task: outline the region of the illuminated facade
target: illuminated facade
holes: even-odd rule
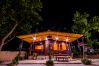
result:
[[[68,33],[60,32],[46,31],[48,32],[43,32],[32,34],[25,35],[17,36],[18,38],[29,43],[30,45],[29,49],[30,53],[30,55],[34,52],[38,53],[39,54],[45,54],[45,55],[49,53],[47,52],[51,51],[52,54],[59,54],[57,53],[66,54],[71,53],[71,48],[70,43],[74,41],[83,36],[84,35],[78,34]]]

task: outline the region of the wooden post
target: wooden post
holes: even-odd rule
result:
[[[83,47],[83,59],[85,59],[84,47],[84,44]]]
[[[22,41],[19,46],[19,57],[21,55],[21,51],[23,47],[23,41]]]
[[[78,47],[80,51],[80,58],[82,54],[81,53],[81,47],[80,47],[78,39],[77,38]]]
[[[70,46],[71,58],[73,58],[73,54],[72,49],[71,47],[72,43],[70,43]]]
[[[31,55],[32,49],[32,44],[30,44],[29,51],[29,55]]]
[[[72,54],[71,51],[71,43],[69,41],[69,48],[70,56]]]
[[[85,59],[85,54],[84,49],[85,51],[84,44],[83,46],[83,59]],[[84,37],[82,37],[82,42],[84,43]]]

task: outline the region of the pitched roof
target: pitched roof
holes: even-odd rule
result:
[[[68,38],[69,42],[72,42],[83,36],[82,34],[78,34],[70,33],[61,32],[49,31],[45,31],[47,32],[42,32],[36,33],[25,35],[17,36],[18,38],[29,43],[33,43],[35,41],[36,42],[46,40],[47,35],[48,36],[51,36],[51,39],[55,40],[56,38],[57,37],[58,37],[58,41],[66,41],[67,37]],[[33,37],[36,37],[36,40],[33,40]]]

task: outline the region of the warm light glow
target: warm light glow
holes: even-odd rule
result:
[[[25,35],[17,36],[18,38],[31,44],[33,41],[39,42],[40,41],[49,40],[46,38],[44,38],[50,35],[52,36],[51,39],[61,41],[65,41],[69,42],[67,41],[72,42],[83,36],[82,34],[75,34],[71,33],[59,32],[47,31],[49,32],[43,32],[31,34]],[[33,36],[32,39],[31,41],[31,36]],[[66,37],[67,35],[67,39]],[[64,38],[65,38],[65,39],[64,40]],[[43,40],[40,40],[41,39]]]
[[[48,38],[46,36],[45,40],[48,41]]]
[[[66,39],[66,42],[70,41],[69,40],[68,36]]]
[[[35,46],[35,49],[38,50],[42,50],[43,48],[43,46],[41,45],[39,46]]]
[[[32,37],[33,40],[36,41],[36,37]]]
[[[54,38],[57,40],[60,38],[58,36]]]
[[[58,44],[54,43],[53,48],[53,50],[58,50]]]
[[[62,50],[67,50],[68,49],[67,44],[63,43],[62,44]]]
[[[40,40],[41,41],[42,41],[41,37]]]

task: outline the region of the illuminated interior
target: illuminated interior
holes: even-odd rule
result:
[[[35,50],[42,50],[43,49],[43,45],[37,45],[36,47],[35,45]]]
[[[63,50],[61,51],[65,50],[68,50],[68,45],[64,43],[62,44],[58,44],[54,43],[53,46],[53,50]]]
[[[54,43],[56,44],[53,44],[53,50],[58,50],[58,44]]]
[[[62,49],[60,50],[67,50],[68,48],[67,44],[63,43],[62,45]]]

